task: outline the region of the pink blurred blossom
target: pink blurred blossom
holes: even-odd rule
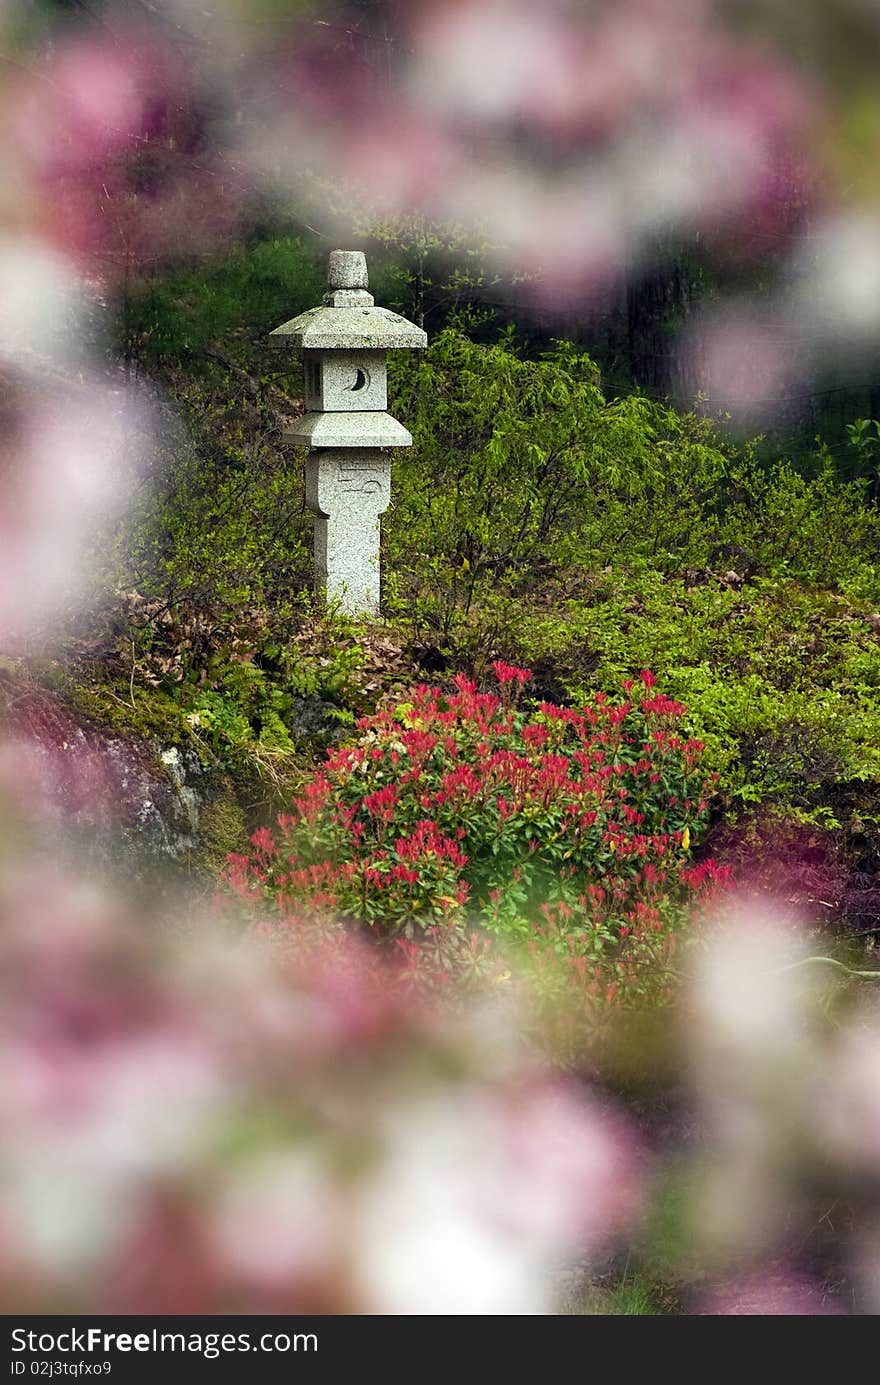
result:
[[[526,1213],[535,1233],[558,1245],[570,1237],[572,1246],[594,1246],[630,1221],[638,1209],[644,1169],[640,1167],[634,1133],[615,1112],[602,1111],[596,1099],[577,1095],[570,1086],[540,1083],[515,1095],[506,1113],[510,1131],[510,1152],[514,1166],[523,1182],[524,1196],[515,1209],[518,1217]],[[535,1191],[531,1200],[524,1192],[529,1184]]]
[[[76,267],[69,257],[54,249],[49,241],[33,236],[0,235],[0,359],[26,369],[51,363],[62,365],[82,360],[86,300]]]
[[[875,1177],[880,1173],[880,1007],[876,1003],[858,1008],[829,1046],[827,1062],[812,1074],[811,1098],[822,1112],[821,1138],[826,1154],[835,1158],[855,1176],[867,1173]]]
[[[227,1174],[221,1184],[210,1223],[212,1255],[220,1281],[229,1275],[241,1281],[247,1292],[258,1297],[268,1295],[282,1307],[285,1291],[293,1301],[308,1290],[309,1282],[332,1281],[347,1230],[340,1218],[340,1201],[332,1168],[322,1161],[320,1147],[304,1148],[274,1155],[258,1154]]]
[[[34,71],[33,81],[22,84],[9,134],[40,176],[49,177],[83,170],[125,147],[144,133],[149,109],[149,76],[156,55],[145,46],[108,37],[96,38],[77,36],[59,45],[51,56]]]
[[[93,379],[85,390],[50,397],[45,393],[29,395],[23,412],[18,436],[6,442],[8,458],[0,485],[0,634],[7,649],[26,639],[33,628],[74,609],[89,585],[88,554],[101,529],[121,513],[134,483],[147,461],[152,443],[151,415],[145,401],[129,388]]]
[[[0,1222],[5,1232],[0,1284],[3,1303],[47,1310],[62,1304],[98,1312],[325,1311],[400,1313],[545,1311],[552,1306],[552,1268],[565,1254],[591,1253],[634,1206],[632,1137],[590,1098],[547,1077],[507,1029],[398,1000],[393,978],[374,954],[336,944],[323,967],[319,955],[201,935],[194,944],[72,872],[21,856],[0,875]],[[335,1042],[314,1042],[312,1026]]]
[[[405,138],[400,139],[400,121],[398,112],[375,110],[370,118],[355,128],[333,151],[347,179],[359,187],[366,204],[397,211],[411,207],[429,211],[437,203],[443,204],[445,191],[469,175],[461,152],[443,125],[431,122],[414,108],[407,120]]]
[[[412,90],[418,100],[456,114],[458,119],[486,121],[519,117],[526,119],[544,104],[546,87],[554,86],[563,71],[568,77],[564,90],[570,92],[574,68],[567,44],[568,34],[551,7],[544,14],[517,0],[490,0],[486,3],[434,7],[424,19],[417,33],[417,59],[411,74]]]
[[[547,1312],[553,1307],[552,1273],[567,1253],[589,1252],[632,1211],[634,1200],[630,1144],[621,1131],[562,1089],[550,1091],[538,1086],[508,1106],[484,1100],[478,1089],[462,1088],[453,1100],[421,1098],[389,1112],[382,1125],[388,1163],[364,1193],[353,1228],[373,1309],[381,1313],[480,1314]]]
[[[848,341],[857,352],[868,346],[874,350],[880,331],[880,208],[870,206],[854,211],[825,216],[815,227],[812,236],[796,257],[793,288],[794,308],[806,330],[838,335],[844,349]]]
[[[300,28],[255,92],[235,148],[243,163],[277,186],[301,195],[303,175],[330,182],[328,205],[318,211],[326,219],[350,202],[404,218],[421,215],[453,223],[495,246],[496,263],[508,273],[532,277],[532,298],[550,306],[582,304],[652,258],[657,235],[702,233],[718,238],[734,223],[742,245],[754,234],[754,253],[765,253],[768,237],[781,247],[813,194],[808,145],[818,117],[819,97],[804,75],[733,34],[708,4],[648,5],[631,0],[578,12],[566,5],[530,6],[519,0],[413,5],[383,54],[343,24]]]
[[[705,395],[707,409],[715,417],[728,413],[739,427],[750,427],[779,412],[781,401],[796,394],[809,367],[810,357],[805,343],[793,323],[746,304],[732,304],[702,316],[683,338],[680,349],[679,371],[693,391]]]

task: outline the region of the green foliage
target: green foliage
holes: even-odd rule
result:
[[[855,588],[880,598],[880,578],[876,566],[880,536],[880,514],[865,504],[865,482],[837,482],[827,457],[818,475],[808,480],[784,460],[764,469],[748,454],[732,466],[720,499],[723,505],[722,542],[745,552],[753,569],[771,576],[792,576],[803,582],[836,590]]]
[[[202,806],[199,819],[199,846],[191,863],[193,867],[215,878],[221,874],[230,853],[243,849],[248,837],[248,831],[245,812],[239,802],[232,783],[226,780],[210,795]]]
[[[714,500],[727,465],[705,422],[637,397],[607,404],[598,386],[598,371],[590,358],[562,341],[540,362],[521,359],[508,336],[492,347],[480,347],[450,328],[437,339],[421,362],[399,364],[391,371],[395,405],[413,431],[415,446],[397,465],[397,503],[387,526],[387,545],[402,601],[407,604],[427,585],[440,590],[430,619],[446,639],[485,588],[524,591],[545,573],[576,564],[595,566],[624,550],[664,569],[691,559],[705,561],[718,526],[710,521],[694,539],[695,522]]]
[[[142,323],[138,347],[171,391],[179,421],[161,438],[152,473],[116,538],[120,586],[173,608],[183,603],[220,625],[233,625],[257,606],[284,617],[308,587],[311,567],[311,520],[303,505],[301,459],[281,446],[282,421],[296,412],[297,405],[284,389],[284,376],[300,372],[298,364],[267,344],[268,329],[321,297],[324,285],[315,260],[299,241],[275,240],[143,286],[129,309]]]
[[[142,592],[172,604],[182,600],[224,614],[229,621],[244,606],[262,605],[279,610],[307,587],[311,563],[311,525],[303,510],[301,473],[267,449],[248,456],[243,448],[231,446],[207,454],[196,446],[186,445],[167,455],[166,468],[143,499],[140,511],[129,516],[118,540],[124,548],[128,582]]]
[[[707,764],[719,773],[729,805],[778,801],[805,818],[831,825],[880,781],[880,641],[864,612],[844,598],[785,579],[758,578],[735,587],[705,573],[698,584],[648,571],[604,573],[582,584],[576,594],[553,582],[527,599],[498,596],[479,605],[459,642],[478,670],[495,655],[532,664],[552,694],[579,700],[590,686],[612,690],[641,667],[655,667],[671,695],[688,706],[691,724],[706,748]]]
[[[339,183],[313,176],[312,180],[324,207],[333,207],[337,220],[351,225],[350,244],[365,248],[369,261],[370,287],[378,303],[399,312],[435,332],[462,315],[472,322],[494,319],[493,301],[497,288],[508,288],[497,268],[497,248],[470,227],[434,220],[418,210],[395,215],[386,208],[371,208],[363,201],[362,190],[355,201]]]
[[[282,794],[317,748],[325,745],[366,706],[360,675],[364,647],[351,623],[316,616],[311,598],[312,520],[302,501],[302,457],[281,446],[282,420],[295,416],[300,404],[285,391],[285,376],[299,377],[299,363],[266,342],[268,330],[322,298],[325,271],[315,250],[294,237],[278,237],[161,279],[137,285],[129,298],[125,328],[136,352],[171,391],[183,428],[170,431],[136,505],[115,535],[116,583],[124,603],[124,618],[113,617],[121,670],[113,681],[167,696],[205,761],[246,778],[257,776],[275,794]]]
[[[658,1304],[658,1296],[654,1287],[638,1277],[629,1277],[625,1275],[618,1284],[611,1286],[601,1293],[590,1308],[590,1312],[599,1315],[660,1315],[663,1311]]]
[[[466,231],[432,225],[423,215],[414,214],[408,217],[372,220],[360,228],[381,251],[378,261],[371,254],[371,283],[378,301],[396,309],[422,325],[462,306],[480,289],[487,277],[484,251],[472,244]]]
[[[263,639],[256,650],[229,650],[222,645],[199,671],[199,682],[192,695],[187,722],[219,756],[236,760],[250,756],[257,764],[293,755],[299,738],[295,725],[297,704],[310,702],[319,705],[323,730],[313,722],[308,730],[311,748],[332,737],[336,725],[355,721],[354,712],[346,703],[357,699],[357,679],[363,656],[362,647],[346,638],[343,627],[326,642],[324,655],[309,654],[296,647],[282,647],[273,636]]]
[[[315,614],[306,599],[273,612],[262,606],[244,605],[225,612],[199,608],[184,599],[173,605],[127,593],[127,622],[114,659],[104,658],[87,682],[76,680],[67,692],[85,712],[104,723],[170,744],[189,744],[212,771],[230,774],[242,786],[260,781],[274,801],[285,798],[319,749],[331,743],[369,704],[364,665],[369,658],[360,632],[350,621]]]
[[[165,278],[142,281],[134,286],[126,303],[124,329],[140,356],[161,361],[164,368],[175,362],[201,371],[217,350],[227,355],[263,336],[280,323],[320,301],[325,290],[324,269],[314,248],[297,238],[277,237],[239,248],[221,258],[184,268]]]
[[[751,451],[738,457],[718,441],[709,422],[637,395],[608,403],[600,390],[596,365],[569,343],[559,342],[540,362],[521,358],[509,334],[492,347],[479,346],[451,328],[438,336],[422,360],[397,362],[392,369],[393,403],[413,431],[415,446],[398,462],[396,504],[387,524],[387,548],[397,583],[395,609],[420,610],[428,623],[447,640],[485,593],[524,593],[549,575],[593,573],[609,565],[670,575],[711,568],[727,552],[727,567],[789,576],[834,587],[865,580],[864,562],[876,560],[880,530],[878,514],[864,506],[862,484],[836,484],[828,467],[808,482],[784,462],[766,470]]]
[[[869,480],[874,500],[880,499],[880,421],[858,417],[853,423],[846,426],[846,433],[858,459],[859,474]]]

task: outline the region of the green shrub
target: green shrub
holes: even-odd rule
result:
[[[728,461],[713,443],[709,424],[636,396],[608,404],[599,389],[597,368],[590,358],[562,341],[540,362],[519,358],[509,337],[490,347],[478,346],[453,329],[441,333],[420,362],[392,365],[393,403],[412,431],[416,445],[396,462],[396,503],[386,526],[389,564],[407,604],[415,594],[445,637],[485,590],[500,586],[521,593],[549,572],[576,565],[597,566],[621,552],[639,555],[660,569],[705,559],[718,531],[715,521],[697,522],[714,500]]]
[[[722,541],[748,554],[754,568],[765,575],[793,577],[805,583],[840,590],[859,583],[864,594],[880,597],[875,564],[880,542],[880,514],[875,507],[866,503],[866,481],[841,482],[835,479],[829,454],[825,454],[822,469],[812,480],[800,475],[790,463],[781,460],[769,468],[760,466],[749,452],[730,467],[723,491]]]
[[[767,469],[749,448],[740,456],[718,440],[709,421],[636,395],[608,402],[601,392],[597,368],[590,358],[563,341],[538,362],[520,357],[509,335],[493,346],[480,346],[447,328],[418,361],[392,361],[393,404],[413,432],[415,446],[396,460],[394,503],[385,525],[387,610],[410,623],[414,639],[457,642],[475,608],[508,595],[521,600],[549,581],[567,582],[570,591],[588,594],[607,568],[657,578],[695,579],[731,569],[738,580],[754,576],[783,577],[880,599],[880,587],[871,576],[880,542],[880,514],[864,502],[864,483],[836,483],[829,464],[810,482],[783,461]]]

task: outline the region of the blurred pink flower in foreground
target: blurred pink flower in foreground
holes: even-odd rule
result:
[[[530,296],[540,304],[580,306],[651,260],[660,240],[699,233],[711,243],[759,256],[784,246],[814,195],[816,173],[809,153],[820,109],[819,95],[804,74],[732,30],[715,6],[698,3],[652,5],[625,0],[579,8],[555,2],[538,8],[521,0],[464,0],[411,6],[380,36],[344,22],[295,26],[273,61],[256,68],[244,99],[244,119],[230,138],[236,157],[267,184],[302,198],[304,174],[316,178],[318,216],[366,224],[417,215],[475,236],[507,274],[531,276]]]
[[[16,66],[0,93],[0,116],[4,121],[7,184],[16,190],[5,208],[10,221],[26,225],[78,263],[88,275],[108,280],[153,266],[161,259],[212,248],[238,228],[243,196],[239,174],[224,158],[219,128],[210,138],[200,86],[215,87],[227,77],[223,45],[188,44],[178,23],[174,37],[158,9],[134,21],[124,6],[109,7],[106,31],[68,24]],[[239,63],[245,59],[247,39],[236,44]],[[195,71],[194,54],[199,54],[205,71]]]
[[[49,243],[34,236],[0,236],[0,361],[28,370],[43,369],[49,363],[60,366],[81,362],[84,354],[85,302],[81,284],[75,267],[67,256],[52,248]]]
[[[60,45],[35,73],[36,81],[21,83],[7,135],[42,176],[80,171],[126,147],[145,132],[149,107],[147,49],[115,36],[88,37],[75,36]]]
[[[692,985],[687,1053],[704,1134],[697,1160],[697,1228],[709,1262],[769,1260],[790,1242],[801,1248],[831,1207],[839,1210],[838,1254],[843,1249],[862,1300],[880,1301],[880,1242],[872,1210],[880,1188],[880,1008],[875,969],[864,971],[867,988],[835,1016],[835,994],[841,982],[841,966],[828,961],[821,937],[808,938],[767,908],[735,906],[709,931],[699,951]],[[828,1307],[767,1307],[768,1312],[826,1312]],[[809,1302],[809,1294],[798,1289],[791,1302]]]
[[[191,944],[174,938],[175,924],[147,917],[55,865],[6,858],[0,881],[0,1293],[5,1311],[493,1313],[545,1312],[553,1307],[553,1271],[565,1255],[589,1253],[626,1221],[636,1198],[631,1136],[595,1099],[544,1073],[523,1051],[499,1012],[436,1015],[399,989],[372,952],[343,943],[294,956],[270,943],[217,941],[215,917]]]
[[[680,352],[681,371],[695,392],[705,396],[708,411],[715,417],[728,413],[738,427],[747,428],[769,419],[778,420],[787,398],[796,395],[809,368],[809,355],[799,340],[793,323],[749,307],[733,304],[713,313],[706,313],[685,335]]]
[[[305,11],[254,24],[229,0],[208,12],[169,3],[171,24],[113,10],[113,36],[68,28],[15,72],[1,110],[8,133],[10,212],[93,271],[110,278],[217,245],[240,228],[245,211],[278,190],[301,208],[312,187],[323,224],[423,218],[477,239],[500,270],[530,280],[528,295],[539,307],[578,309],[646,265],[668,238],[694,236],[738,258],[782,251],[817,194],[819,84],[732,26],[723,7],[688,0],[662,4],[623,0],[581,7],[510,0],[421,3],[365,19],[342,3],[325,20]]]
[[[552,1312],[557,1271],[567,1257],[594,1257],[611,1238],[635,1232],[647,1169],[628,1126],[604,1098],[542,1067],[515,1039],[511,1013],[494,1001],[468,1007],[427,1004],[374,949],[338,935],[317,945],[309,931],[232,939],[218,917],[180,902],[178,915],[153,915],[27,848],[18,817],[4,813],[0,851],[0,1298],[6,1311],[472,1313]],[[685,1043],[700,1140],[688,1154],[691,1237],[686,1252],[701,1290],[692,1311],[702,1314],[826,1314],[843,1308],[821,1279],[787,1258],[829,1204],[842,1207],[837,1249],[847,1262],[862,1303],[880,1301],[880,1232],[871,1212],[880,1182],[880,1015],[874,1002],[848,1006],[829,1028],[832,970],[809,961],[799,931],[764,912],[734,906],[698,939]],[[31,795],[27,763],[0,756],[1,792]]]
[[[88,559],[100,532],[121,513],[150,452],[152,437],[150,411],[134,390],[96,378],[72,391],[59,386],[54,398],[44,389],[26,388],[17,427],[5,441],[6,456],[0,477],[0,635],[7,650],[44,631],[60,615],[76,612],[91,583]]]
[[[373,1179],[353,1225],[354,1239],[364,1260],[377,1311],[458,1314],[532,1313],[550,1311],[553,1305],[553,1273],[564,1247],[588,1255],[634,1208],[634,1168],[622,1127],[616,1127],[591,1103],[575,1101],[567,1088],[532,1081],[492,1095],[471,1082],[391,1108],[380,1120],[388,1161]],[[413,1266],[422,1267],[414,1283]]]
[[[816,226],[814,233],[795,261],[796,274],[792,292],[795,310],[808,331],[838,337],[841,350],[849,348],[859,356],[867,348],[875,353],[880,335],[880,211],[875,207],[828,216]]]

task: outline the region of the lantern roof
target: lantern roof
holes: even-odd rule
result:
[[[412,435],[403,425],[385,411],[337,412],[330,413],[310,412],[294,422],[283,434],[286,441],[316,449],[406,447],[412,445]]]
[[[425,331],[393,311],[376,306],[372,295],[368,292],[366,259],[361,251],[333,251],[329,257],[328,278],[329,290],[322,305],[308,310],[273,330],[269,336],[279,345],[289,345],[302,350],[383,350],[403,348],[422,349],[428,344]]]

